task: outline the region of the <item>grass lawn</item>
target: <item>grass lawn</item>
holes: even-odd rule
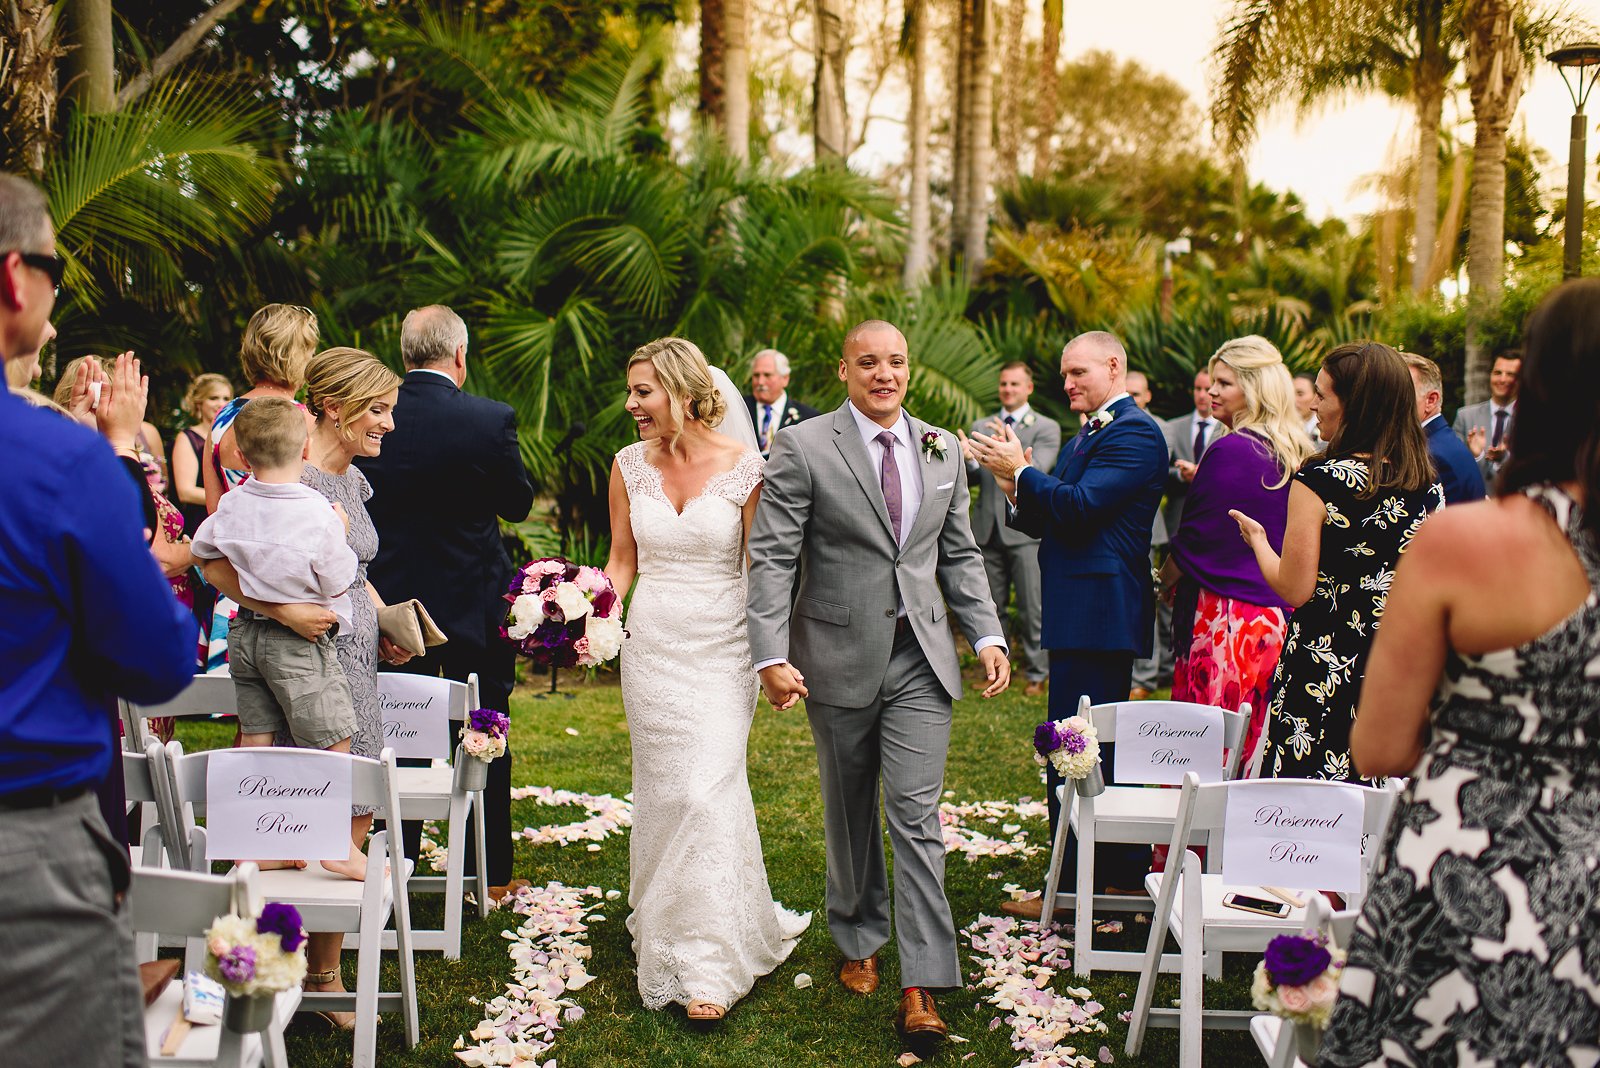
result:
[[[751,736],[749,770],[772,890],[788,907],[815,912],[812,925],[786,964],[762,980],[717,1030],[706,1035],[690,1028],[680,1010],[645,1012],[637,992],[623,897],[604,908],[605,920],[590,927],[592,983],[573,995],[587,1013],[567,1026],[549,1054],[564,1068],[698,1066],[893,1065],[902,1048],[892,1028],[897,970],[893,940],[884,949],[885,985],[869,999],[846,993],[834,978],[839,960],[822,916],[824,889],[822,816],[814,752],[803,712],[774,713],[763,701]],[[589,682],[562,680],[572,699],[535,697],[542,686],[526,682],[513,697],[514,786],[535,785],[622,796],[630,790],[629,742],[614,672]],[[385,1016],[378,1031],[379,1062],[386,1067],[455,1065],[451,1044],[478,1025],[482,1012],[469,998],[489,999],[503,992],[512,970],[501,931],[518,925],[520,916],[496,911],[483,921],[468,909],[460,961],[443,961],[437,953],[417,954],[422,1043],[406,1051],[398,1016]],[[1030,749],[1032,727],[1043,718],[1044,699],[1023,697],[1020,685],[993,702],[971,697],[956,706],[946,785],[956,803],[1043,796]],[[628,846],[625,834],[607,839],[598,851],[517,841],[515,873],[532,881],[627,891]],[[1042,888],[1046,856],[966,859],[951,855],[946,884],[958,929],[997,911],[1004,882]],[[930,1063],[971,1068],[1007,1068],[1024,1058],[1010,1048],[1010,1027],[989,1028],[997,1013],[970,990],[942,995],[939,1008],[954,1032],[971,1042],[949,1045]],[[1177,1060],[1176,1031],[1152,1030],[1137,1061],[1122,1055],[1124,1029],[1116,1015],[1131,1005],[1137,977],[1104,973],[1087,984],[1105,1007],[1106,1036],[1086,1035],[1078,1051],[1094,1057],[1105,1044],[1120,1064],[1169,1065]],[[292,1026],[287,1047],[293,1065],[317,1068],[349,1064],[350,1039],[311,1022]],[[1222,1067],[1262,1063],[1244,1032],[1207,1031],[1205,1063]],[[1229,957],[1224,979],[1207,990],[1208,1005],[1247,1009],[1249,975],[1256,960]],[[530,800],[512,803],[514,827],[573,822],[584,817],[583,809],[543,807]],[[232,725],[181,722],[178,737],[190,749],[229,744]],[[438,926],[442,912],[440,895],[416,895],[412,914],[421,926]],[[1108,947],[1142,948],[1147,927],[1129,922],[1125,934],[1104,940]],[[1178,992],[1175,978],[1158,987],[1157,1004],[1169,1004]],[[1043,820],[1027,824],[1029,835],[1048,845]],[[801,971],[814,976],[815,986],[798,990],[792,980]],[[354,953],[345,954],[346,983],[354,981]],[[1057,976],[1056,989],[1077,985],[1072,976]],[[386,962],[386,985],[393,990],[395,970]]]

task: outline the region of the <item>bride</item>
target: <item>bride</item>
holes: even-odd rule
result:
[[[640,347],[629,360],[627,408],[642,439],[618,452],[610,477],[611,551],[605,570],[621,595],[638,581],[627,617],[628,633],[621,656],[622,697],[631,734],[634,792],[628,927],[637,957],[640,994],[648,1010],[684,1003],[689,1020],[708,1024],[722,1019],[728,1008],[787,957],[811,918],[785,909],[771,898],[746,771],[746,749],[759,687],[746,637],[745,546],[759,495],[763,463],[728,376],[711,368],[693,342],[664,337]],[[732,404],[732,427],[722,426]]]

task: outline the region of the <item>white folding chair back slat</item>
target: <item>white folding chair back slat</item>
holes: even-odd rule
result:
[[[1242,790],[1261,795],[1263,804],[1273,791],[1291,783],[1297,789],[1357,792],[1362,806],[1361,884],[1363,893],[1399,788],[1396,782],[1381,790],[1350,783],[1307,780],[1245,780],[1202,785],[1190,775],[1181,788],[1165,872],[1148,875],[1145,886],[1156,902],[1125,1048],[1129,1055],[1139,1055],[1147,1025],[1178,1026],[1180,1033],[1180,1068],[1200,1068],[1202,1028],[1209,1018],[1216,1027],[1252,1028],[1254,1012],[1206,1010],[1203,1003],[1202,958],[1214,952],[1262,953],[1272,937],[1306,931],[1320,893],[1314,888],[1294,888],[1307,896],[1308,906],[1290,907],[1283,917],[1270,917],[1230,908],[1222,902],[1232,888],[1251,896],[1266,896],[1261,887],[1225,887],[1221,875],[1205,873],[1190,843],[1203,831],[1219,870],[1226,847],[1228,795]],[[1180,1004],[1177,1010],[1151,1008],[1162,950],[1168,935],[1177,940],[1180,958]],[[1361,893],[1346,895],[1354,901]]]
[[[459,959],[464,899],[469,886],[474,891],[480,918],[487,916],[490,905],[481,862],[478,874],[466,875],[466,845],[469,833],[476,845],[476,857],[485,857],[486,831],[481,791],[459,790],[451,768],[466,757],[452,739],[453,759],[448,767],[436,760],[432,767],[399,767],[398,772],[401,818],[408,820],[446,820],[448,847],[445,875],[417,874],[409,882],[413,893],[445,893],[445,923],[439,930],[419,929],[413,932],[414,948],[421,951],[440,951],[446,959]],[[381,694],[389,680],[404,679],[414,686],[418,681],[436,687],[441,696],[440,709],[447,719],[464,720],[468,712],[479,707],[479,685],[476,673],[469,675],[467,682],[379,672],[378,685]],[[394,931],[385,931],[385,949],[394,949]]]
[[[247,916],[258,912],[255,865],[243,864],[227,876],[167,869],[139,868],[133,874],[126,905],[132,928],[139,934],[177,935],[203,947],[204,935],[216,918],[234,912]],[[276,996],[272,1022],[261,1033],[239,1034],[226,1025],[193,1027],[173,1057],[160,1054],[166,1031],[181,1012],[183,984],[175,981],[145,1013],[147,1055],[153,1068],[197,1068],[202,1065],[223,1068],[253,1068],[258,1065],[287,1068],[282,1032],[302,999],[299,988],[285,991]],[[198,970],[204,959],[186,961],[185,971]]]
[[[1074,971],[1081,976],[1091,976],[1095,970],[1137,971],[1144,961],[1142,952],[1097,950],[1094,945],[1094,913],[1101,911],[1135,912],[1148,910],[1152,904],[1146,896],[1095,894],[1094,845],[1100,842],[1158,845],[1168,841],[1178,805],[1178,789],[1128,784],[1111,785],[1095,797],[1080,797],[1070,781],[1058,789],[1060,812],[1041,902],[1041,927],[1052,924],[1054,908],[1074,909]],[[1136,705],[1143,719],[1168,709],[1205,709],[1213,707],[1183,702],[1154,701],[1120,702],[1093,706],[1083,696],[1077,713],[1092,722],[1101,745],[1115,743],[1124,705]],[[1230,780],[1235,777],[1242,758],[1241,750],[1252,712],[1247,702],[1238,711],[1219,709],[1223,726],[1223,779]],[[1077,835],[1077,880],[1072,892],[1061,889],[1060,866],[1068,848],[1069,830]],[[1163,957],[1163,970],[1176,971],[1179,962],[1175,954]],[[1220,976],[1220,956],[1207,960],[1208,970]],[[1205,845],[1203,833],[1193,844]]]
[[[119,712],[124,725],[125,747],[133,751],[142,751],[149,734],[144,722],[151,718],[209,718],[215,715],[235,716],[237,711],[233,682],[227,674],[209,673],[196,675],[186,688],[169,701],[155,705],[138,705],[124,699],[119,699]]]
[[[374,1068],[378,1013],[401,1010],[408,1047],[419,1041],[416,983],[408,894],[412,863],[390,848],[390,831],[373,833],[367,844],[365,879],[358,882],[330,872],[314,861],[304,868],[261,871],[256,882],[264,899],[296,905],[309,932],[356,932],[358,977],[355,992],[305,992],[298,1011],[355,1011],[354,1067]],[[311,759],[348,764],[352,804],[375,807],[374,816],[393,829],[400,809],[395,760],[392,750],[385,748],[377,760],[331,752],[286,748],[262,748],[244,750],[268,772],[274,761]],[[210,752],[184,754],[178,742],[166,747],[173,799],[170,817],[186,828],[204,808]],[[401,990],[381,991],[379,971],[384,928],[393,916]]]

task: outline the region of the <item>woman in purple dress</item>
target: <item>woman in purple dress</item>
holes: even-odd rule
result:
[[[1230,509],[1258,518],[1274,548],[1281,550],[1291,475],[1315,451],[1295,408],[1293,379],[1277,349],[1263,337],[1249,336],[1225,342],[1209,363],[1213,414],[1231,430],[1208,445],[1193,481],[1179,530],[1174,534],[1162,584],[1174,594],[1174,699],[1235,709],[1247,701],[1253,710],[1243,752],[1253,755],[1265,721],[1267,697],[1286,632],[1289,607],[1263,579],[1251,548],[1241,540]]]

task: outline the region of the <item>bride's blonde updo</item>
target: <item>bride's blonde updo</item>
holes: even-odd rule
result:
[[[680,402],[669,409],[672,422],[670,438],[673,442],[682,431],[685,415],[713,429],[720,425],[727,412],[726,402],[714,382],[705,356],[693,342],[677,337],[664,337],[649,342],[635,350],[628,362],[629,368],[638,363],[650,362],[663,389]]]

